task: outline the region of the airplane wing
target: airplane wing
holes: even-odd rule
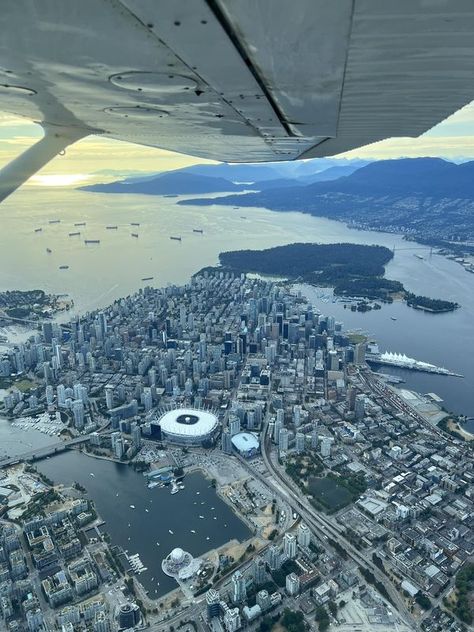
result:
[[[44,138],[0,172],[0,200],[6,196],[66,146],[83,137],[92,134],[219,160],[242,162],[275,161],[331,155],[392,136],[418,136],[474,98],[474,2],[466,0],[184,0],[3,0],[0,15],[0,109],[40,123],[46,132]]]

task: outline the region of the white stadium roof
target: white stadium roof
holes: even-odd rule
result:
[[[259,442],[257,438],[254,434],[247,432],[242,432],[233,436],[231,440],[235,448],[240,452],[247,452],[253,449],[257,450],[259,447]]]
[[[163,432],[177,436],[205,436],[211,433],[216,427],[218,423],[217,417],[212,412],[189,408],[179,408],[164,413],[159,420],[159,424]]]

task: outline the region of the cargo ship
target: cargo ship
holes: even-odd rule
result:
[[[118,226],[116,225],[110,225],[106,226],[106,229],[109,230],[117,230],[118,228]]]
[[[182,239],[181,236],[170,236],[171,241],[172,240],[179,241],[181,242]]]
[[[153,280],[154,277],[152,276],[148,277],[145,277],[140,280],[144,281],[148,281]]]
[[[69,235],[70,237],[75,236],[79,236],[81,233],[78,231],[74,232],[70,232]]]
[[[59,266],[60,271],[61,270],[64,270],[69,269],[69,266],[67,265],[63,265]]]
[[[100,242],[100,240],[96,239],[87,239],[83,241],[85,242],[83,243],[88,244],[99,244]]]
[[[78,227],[81,226],[86,226],[86,222],[77,222],[79,223],[74,223],[74,226]]]
[[[53,220],[49,220],[49,224],[56,224],[60,223],[61,220],[57,219]]]
[[[196,233],[203,234],[203,230],[201,229],[193,229],[193,232]]]
[[[134,226],[140,226],[140,223],[136,222],[131,222],[131,224],[129,225]]]
[[[42,232],[42,228],[36,228],[35,231],[35,233],[39,233]]]

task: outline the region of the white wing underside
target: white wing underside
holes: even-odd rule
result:
[[[332,155],[388,137],[420,135],[474,98],[474,4],[473,0],[190,0],[3,0],[0,15],[0,109],[43,124],[47,139],[56,139],[49,154],[85,135],[93,134],[207,158],[240,162],[272,161]],[[8,176],[11,190],[48,160],[47,141],[36,155],[12,165]],[[5,184],[0,175],[0,198]]]

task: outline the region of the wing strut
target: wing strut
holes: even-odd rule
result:
[[[90,134],[90,131],[78,128],[72,128],[43,124],[44,134],[43,138],[33,145],[12,161],[0,171],[0,203],[40,169],[68,146],[74,143],[78,140]]]

